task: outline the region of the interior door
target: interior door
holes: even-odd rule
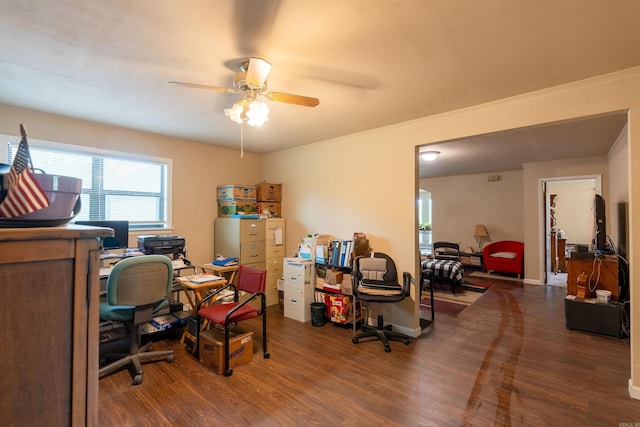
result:
[[[566,177],[556,178],[544,181],[542,187],[544,204],[543,208],[544,218],[545,261],[544,276],[544,284],[549,283],[549,276],[553,271],[552,263],[551,232],[555,224],[556,231],[563,231],[567,238],[567,244],[574,244],[578,243],[587,244],[591,243],[593,228],[593,198],[596,193],[600,193],[600,186],[601,180],[600,176],[581,176],[577,177]],[[553,209],[555,214],[555,220],[553,225],[551,214],[551,197],[555,195],[555,205]]]

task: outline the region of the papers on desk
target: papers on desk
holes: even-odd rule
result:
[[[187,276],[183,276],[178,278],[182,281],[188,281],[192,283],[199,284],[210,282],[214,281],[223,280],[223,278],[219,276],[211,274],[203,273],[195,275]]]
[[[108,277],[112,269],[109,267],[104,267],[99,269],[99,277],[104,278],[104,277]]]

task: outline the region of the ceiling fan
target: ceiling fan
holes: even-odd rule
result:
[[[279,92],[267,92],[267,78],[271,68],[271,64],[262,58],[252,57],[242,63],[239,71],[234,75],[232,88],[172,81],[168,83],[189,87],[217,91],[227,93],[243,93],[243,99],[235,103],[232,108],[225,109],[225,114],[232,120],[240,124],[246,121],[249,125],[260,126],[268,120],[268,106],[258,98],[263,97],[271,101],[280,102],[310,107],[319,106],[319,99],[311,97]]]

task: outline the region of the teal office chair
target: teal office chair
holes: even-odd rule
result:
[[[142,362],[148,361],[162,357],[166,357],[167,362],[172,362],[174,358],[174,350],[158,351],[150,351],[152,342],[140,347],[140,325],[150,320],[156,312],[169,304],[166,297],[170,294],[173,280],[173,270],[171,260],[165,255],[147,255],[123,259],[114,266],[109,275],[106,287],[106,301],[100,303],[100,319],[105,320],[122,322],[129,339],[129,351],[111,363],[103,367],[99,371],[100,378],[115,372],[128,365],[132,365],[134,372],[133,384],[138,385],[143,381]],[[109,355],[112,360],[115,355]]]

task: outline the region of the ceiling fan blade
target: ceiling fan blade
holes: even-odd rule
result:
[[[271,92],[264,94],[267,99],[278,102],[282,102],[287,103],[309,107],[314,107],[319,105],[319,99],[316,98],[297,95],[279,92]]]
[[[173,81],[169,81],[169,83],[181,86],[193,88],[210,90],[228,93],[238,93],[237,89],[222,87],[205,85],[190,83]]]
[[[248,67],[246,71],[246,78],[245,78],[247,85],[253,88],[262,88],[272,67],[270,63],[265,60],[261,58],[255,57],[250,57]]]

